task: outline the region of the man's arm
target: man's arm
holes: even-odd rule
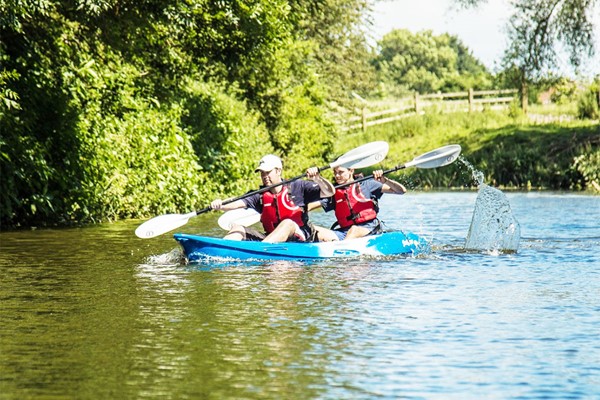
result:
[[[384,193],[405,194],[408,190],[400,183],[385,177],[382,170],[375,170],[373,174],[374,179],[382,184],[382,192]]]
[[[246,208],[246,203],[242,200],[237,200],[233,202],[227,204],[223,204],[223,200],[219,199],[216,199],[211,202],[210,208],[214,210],[218,210],[227,211],[236,209],[241,208]]]
[[[307,177],[319,185],[320,191],[320,198],[324,198],[333,196],[335,192],[335,189],[332,183],[325,179],[321,176],[317,167],[312,167],[307,170]]]

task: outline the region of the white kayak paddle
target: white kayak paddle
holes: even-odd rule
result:
[[[394,168],[382,171],[384,175],[392,172],[411,167],[415,167],[425,169],[438,168],[452,163],[459,157],[461,150],[461,146],[457,144],[447,145],[423,154],[406,163],[398,165]],[[373,175],[369,175],[355,180],[352,182],[336,186],[335,189],[339,188],[351,185],[351,184],[373,178]]]
[[[405,168],[414,167],[426,169],[441,167],[449,164],[455,161],[458,157],[461,151],[460,145],[448,145],[426,153],[416,158],[411,161],[388,170],[384,171],[385,174]],[[246,226],[250,226],[260,221],[260,214],[256,211],[252,209],[239,209],[226,212],[218,220],[220,227],[226,230],[230,229],[232,224],[236,224]],[[353,183],[359,182],[364,180],[371,179],[373,175],[355,180]],[[338,185],[337,188],[346,186],[350,184]]]
[[[218,225],[223,229],[227,231],[231,229],[234,224],[241,225],[247,227],[259,222],[261,215],[255,210],[251,208],[244,209],[242,208],[228,211],[222,214],[218,221]]]

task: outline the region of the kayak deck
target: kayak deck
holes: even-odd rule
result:
[[[269,243],[250,241],[235,241],[218,238],[179,233],[174,235],[175,240],[181,245],[187,258],[191,263],[212,258],[229,258],[243,260],[303,260],[337,258],[347,258],[365,256],[386,256],[407,254],[414,255],[424,252],[428,249],[427,241],[415,234],[397,231],[347,240],[331,242],[297,243],[299,242]]]

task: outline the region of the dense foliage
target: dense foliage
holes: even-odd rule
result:
[[[258,179],[247,179],[262,153],[275,152],[295,163],[286,163],[291,174],[330,157],[335,128],[326,115],[325,99],[329,92],[342,91],[318,75],[324,70],[332,70],[324,77],[339,76],[344,71],[354,71],[352,53],[360,43],[358,29],[367,2],[356,0],[305,1],[227,1],[200,0],[181,2],[172,0],[118,1],[68,1],[46,0],[3,3],[0,18],[0,133],[0,223],[4,226],[80,222],[142,216],[203,206],[210,200],[207,196],[228,196],[257,187]],[[329,61],[326,56],[339,53],[337,60]],[[330,21],[331,11],[338,17]]]

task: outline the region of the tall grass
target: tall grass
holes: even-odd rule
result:
[[[395,176],[414,188],[469,188],[477,185],[473,177],[473,169],[482,172],[486,183],[499,187],[517,189],[563,189],[580,190],[591,186],[591,179],[598,175],[599,167],[585,160],[593,160],[600,147],[600,126],[597,121],[583,121],[579,120],[540,124],[530,122],[528,117],[521,115],[510,117],[509,112],[483,111],[484,112],[446,114],[434,113],[410,117],[400,121],[370,128],[365,132],[357,131],[345,133],[338,138],[336,151],[340,154],[366,142],[382,140],[390,144],[389,154],[381,165],[371,167],[367,172],[377,168],[386,169],[411,160],[423,153],[444,145],[457,143],[462,146],[462,161],[445,167],[431,170],[409,169],[398,172]]]

